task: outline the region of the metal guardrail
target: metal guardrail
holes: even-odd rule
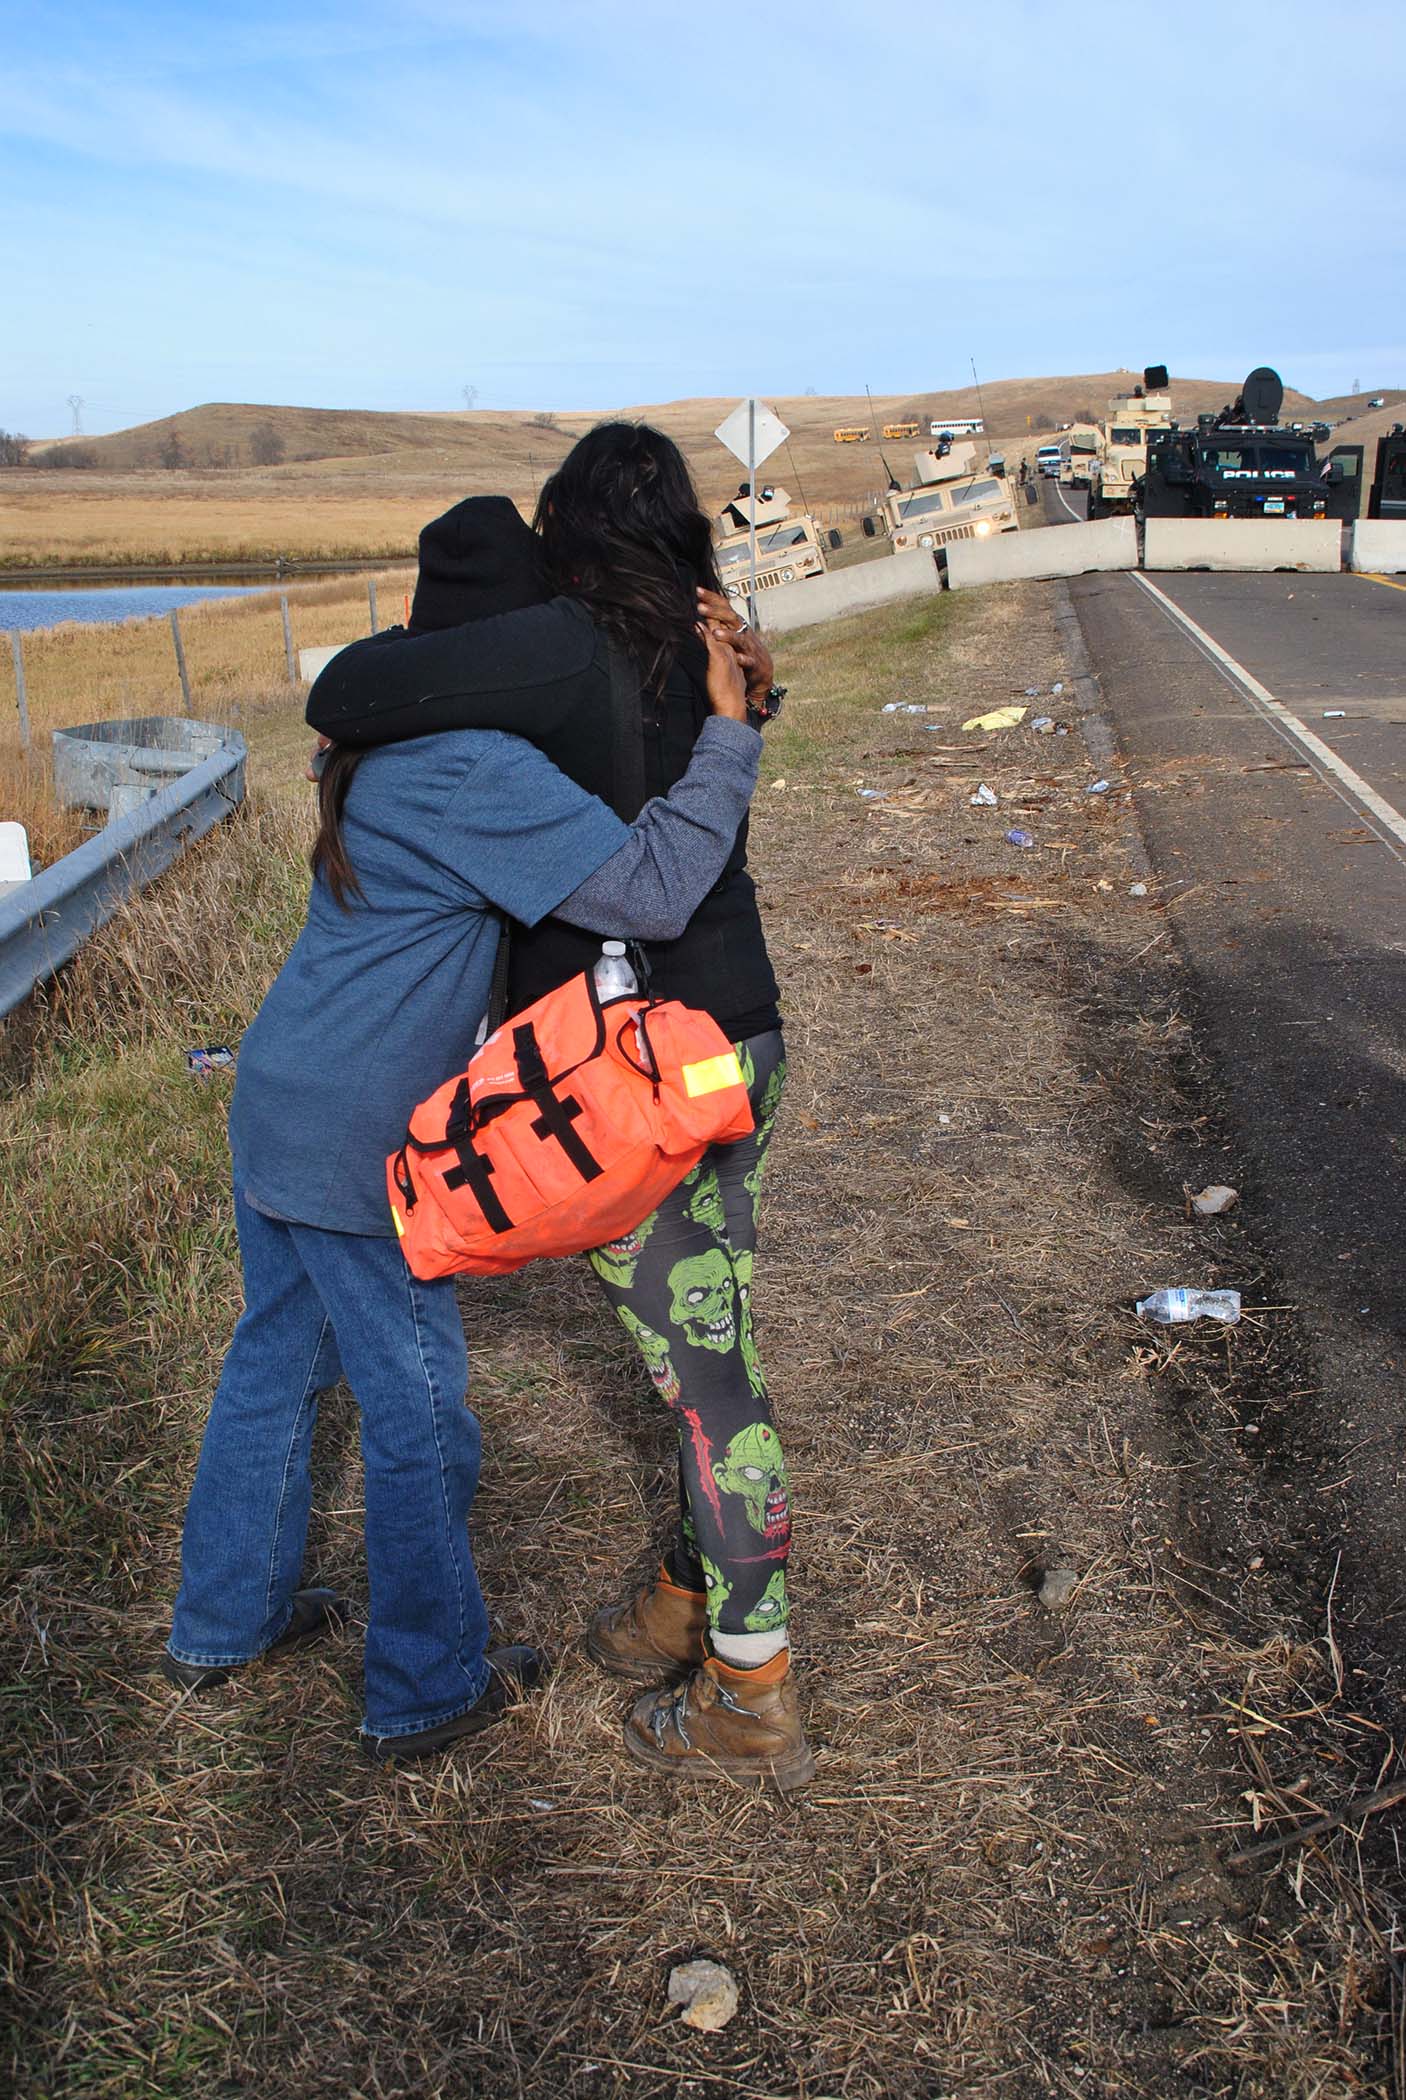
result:
[[[241,735],[230,730],[221,748],[126,816],[118,818],[91,839],[0,900],[0,1017],[9,1014],[42,982],[73,957],[91,934],[109,920],[128,896],[151,883],[177,859],[187,844],[204,836],[243,802],[247,748]]]

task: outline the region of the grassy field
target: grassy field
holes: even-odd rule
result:
[[[724,2093],[764,2100],[1032,2100],[1035,2095],[1331,2100],[1392,2091],[1393,1955],[1382,1939],[1371,1855],[1342,1832],[1295,1845],[1296,1825],[1373,1783],[1384,1754],[1370,1694],[1296,1590],[1294,1489],[1267,1448],[1303,1374],[1296,1324],[1243,1225],[1187,1218],[1182,1181],[1230,1178],[1157,905],[1128,895],[1140,868],[1123,790],[1089,799],[1080,739],[963,734],[964,718],[1066,674],[1046,589],[894,609],[789,643],[753,833],[793,1064],[765,1207],[756,1304],[794,1476],[798,1656],[822,1764],[813,1789],[788,1803],[723,1786],[673,1795],[621,1755],[618,1695],[575,1645],[589,1611],[626,1581],[671,1501],[667,1424],[578,1264],[551,1264],[463,1291],[486,1455],[475,1537],[498,1636],[540,1638],[560,1660],[555,1678],[475,1750],[418,1772],[377,1772],[356,1758],[358,1635],[185,1703],[150,1673],[168,1622],[183,1498],[238,1291],[224,1140],[225,1083],[188,1078],[187,1044],[239,1040],[300,921],[310,820],[299,700],[270,673],[256,612],[210,618],[209,657],[248,648],[226,695],[254,754],[250,806],[104,932],[12,1039],[0,1124],[10,1216],[0,1279],[0,1391],[7,1469],[5,1919],[12,2089],[25,2100],[409,2100],[432,2094],[646,2100]],[[308,1575],[364,1596],[354,1408],[344,1391],[323,1404]],[[1238,1330],[1160,1338],[1130,1318],[1133,1295],[1183,1272],[1240,1284],[1250,1315]],[[715,1956],[738,1975],[743,2010],[723,2036],[688,2033],[663,2000],[674,1961]],[[1038,1594],[1056,1569],[1073,1599],[1052,1612]],[[1030,854],[1002,843],[1011,821],[1036,832]],[[66,690],[92,694],[75,645]],[[982,778],[1003,806],[969,807]]]
[[[335,561],[412,554],[419,524],[466,493],[506,492],[530,513],[545,476],[598,416],[576,413],[517,415],[486,411],[425,415],[337,411],[222,403],[206,405],[137,429],[83,442],[98,455],[95,470],[7,470],[0,521],[0,572],[62,567]],[[775,406],[793,435],[767,463],[767,473],[831,522],[840,522],[887,484],[883,454],[902,481],[910,476],[913,441],[837,446],[833,428],[872,421],[865,397],[776,397]],[[1038,442],[1041,426],[1104,410],[1108,398],[1133,386],[1138,374],[1110,373],[995,381],[983,387],[874,398],[877,423],[985,413],[989,433],[1012,456]],[[684,448],[710,510],[734,492],[742,471],[713,435],[732,401],[698,399],[627,407],[620,413],[656,422]],[[1240,381],[1187,379],[1173,381],[1174,404],[1184,417],[1232,399]],[[263,423],[275,427],[286,449],[283,465],[248,466],[252,433]],[[167,471],[157,462],[174,435],[187,465]],[[1314,403],[1291,390],[1284,413],[1309,416]]]
[[[52,797],[51,732],[86,721],[182,712],[183,705],[171,631],[164,618],[100,627],[71,624],[22,637],[31,735],[31,754],[22,750],[9,651],[0,661],[0,815],[27,823],[35,863],[45,865],[79,842],[93,817],[57,808]],[[300,719],[305,688],[288,686],[279,592],[271,592],[181,609],[180,622],[195,715],[247,729],[251,705],[261,718],[272,705],[291,719]],[[347,641],[369,631],[368,577],[358,576],[288,586],[294,649]],[[375,575],[379,621],[384,626],[404,618],[405,594],[413,589],[413,569],[388,569]],[[266,720],[253,755],[267,739]]]
[[[411,477],[399,484],[379,485],[291,476],[180,473],[165,475],[25,471],[6,478],[0,524],[0,573],[35,570],[217,569],[227,565],[273,566],[279,561],[311,564],[413,557],[419,527],[468,490],[446,476]]]

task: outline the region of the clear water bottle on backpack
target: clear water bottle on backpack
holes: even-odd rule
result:
[[[1166,1325],[1188,1323],[1204,1317],[1230,1324],[1237,1324],[1242,1316],[1240,1294],[1233,1289],[1207,1290],[1185,1287],[1162,1288],[1146,1299],[1137,1302],[1136,1310],[1139,1317]]]
[[[593,976],[598,998],[603,1003],[607,1001],[636,994],[639,990],[637,979],[626,952],[626,944],[618,940],[606,940],[602,946],[601,954],[594,966]]]

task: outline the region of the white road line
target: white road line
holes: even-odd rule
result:
[[[1141,573],[1133,573],[1133,579],[1193,641],[1273,728],[1306,754],[1316,774],[1359,816],[1365,817],[1380,841],[1406,866],[1406,819],[1316,734],[1309,729],[1165,593]]]
[[[1057,479],[1054,482],[1054,491],[1068,514],[1074,522],[1087,522],[1069,503]]]

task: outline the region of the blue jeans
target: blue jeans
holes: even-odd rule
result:
[[[180,1662],[231,1667],[254,1659],[285,1631],[300,1580],[311,1498],[310,1454],[318,1394],[345,1373],[360,1407],[369,1606],[365,1653],[365,1731],[381,1737],[409,1734],[452,1718],[470,1707],[487,1687],[487,1619],[466,1528],[479,1473],[480,1432],[466,1401],[468,1366],[463,1328],[452,1282],[421,1283],[411,1275],[395,1241],[275,1221],[252,1208],[236,1188],[235,1207],[246,1299],[214,1398],[185,1522],[181,1582],[168,1649]]]

